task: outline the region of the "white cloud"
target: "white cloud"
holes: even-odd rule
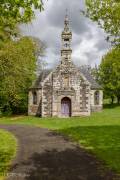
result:
[[[22,26],[21,29],[24,35],[29,35],[34,36],[41,39],[41,40],[45,42],[48,48],[47,51],[46,60],[48,64],[49,68],[57,64],[60,60],[60,54],[61,38],[60,40],[62,30],[63,30],[64,21],[65,9],[68,8],[70,17],[70,22],[73,34],[73,39],[72,43],[73,51],[73,60],[76,64],[80,65],[81,64],[91,64],[89,65],[99,64],[101,60],[101,58],[107,50],[108,48],[108,44],[105,40],[105,33],[94,23],[90,20],[80,15],[80,9],[84,9],[84,5],[83,1],[75,0],[76,1],[69,0],[65,0],[57,1],[55,0],[45,1],[45,9],[46,10],[41,13],[38,12],[40,11],[36,11],[36,19],[33,20],[31,24]]]

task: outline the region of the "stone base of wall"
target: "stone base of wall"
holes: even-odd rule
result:
[[[72,117],[77,117],[86,116],[90,116],[91,114],[90,110],[89,112],[73,112],[71,116]],[[69,118],[69,115],[68,117],[64,116],[59,113],[58,115],[57,112],[53,114],[52,117],[66,118]]]
[[[36,116],[38,112],[38,105],[31,105],[30,107],[29,105],[28,111],[28,115]]]
[[[71,116],[72,117],[77,117],[86,116],[90,116],[91,115],[91,112],[98,112],[102,111],[103,110],[103,106],[91,106],[91,111],[90,113],[90,111],[86,112],[88,111],[84,112],[73,112]],[[40,114],[38,105],[31,105],[30,107],[29,105],[28,114],[28,115],[37,116],[35,115],[42,116]],[[54,112],[52,116],[48,116],[47,114],[44,114],[43,117],[55,117],[66,118],[64,117],[59,113],[58,115],[57,112],[55,112],[55,114]]]
[[[85,116],[90,116],[91,113],[88,111],[89,112],[85,111],[87,112],[74,112],[72,113],[72,117],[76,117]]]
[[[99,112],[103,110],[103,106],[91,106],[91,112]]]

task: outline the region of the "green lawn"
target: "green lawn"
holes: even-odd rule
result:
[[[0,180],[4,178],[7,171],[8,171],[11,161],[15,155],[16,153],[16,147],[17,145],[15,137],[10,133],[6,131],[2,130],[0,130]]]
[[[109,167],[116,171],[120,174],[120,107],[116,106],[114,107],[107,107],[102,111],[104,112],[97,113],[93,113],[90,117],[72,118],[65,119],[55,118],[47,118],[27,117],[23,116],[19,117],[4,118],[0,118],[0,124],[23,124],[33,126],[33,125],[47,128],[58,131],[64,134],[79,143],[85,148],[93,153]]]

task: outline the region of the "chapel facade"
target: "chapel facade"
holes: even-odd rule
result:
[[[45,70],[41,72],[38,78],[34,83],[32,87],[29,90],[28,115],[32,115],[44,117],[62,117],[83,116],[88,116],[94,111],[101,111],[103,107],[103,93],[102,89],[97,83],[91,74],[89,68],[80,67],[80,68],[76,67],[72,61],[72,50],[71,45],[72,37],[72,33],[69,26],[69,19],[67,15],[65,17],[64,25],[64,29],[61,35],[62,44],[61,51],[61,59],[60,63],[55,69],[51,70]]]

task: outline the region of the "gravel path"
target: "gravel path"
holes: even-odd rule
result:
[[[18,140],[18,147],[17,156],[13,162],[12,167],[11,165],[10,173],[8,173],[8,180],[108,180],[119,179],[109,170],[103,170],[103,167],[100,162],[96,160],[97,159],[75,144],[69,141],[62,136],[55,133],[46,129],[39,128],[35,127],[24,126],[12,125],[0,125],[0,128],[7,130],[14,134]]]

